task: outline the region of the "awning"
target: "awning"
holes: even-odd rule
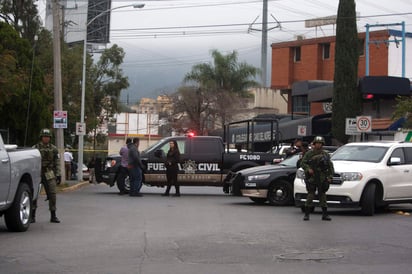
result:
[[[400,128],[402,128],[402,126],[405,122],[407,120],[403,117],[395,121],[394,121],[390,118],[373,118],[372,121],[372,130],[375,131],[396,131]]]
[[[332,101],[333,93],[333,84],[329,84],[331,85],[327,85],[312,89],[310,91],[307,98],[308,102],[319,102]]]
[[[366,76],[361,78],[359,82],[359,89],[362,94],[369,94],[385,96],[411,96],[411,86],[410,81],[408,78],[388,76]]]
[[[309,95],[313,89],[314,90],[316,91],[319,87],[320,88],[327,86],[332,86],[333,88],[333,81],[323,80],[308,80],[306,81],[302,81],[294,82],[292,85],[292,91],[291,95],[294,96]]]

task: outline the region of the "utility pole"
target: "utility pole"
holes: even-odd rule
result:
[[[263,0],[263,8],[262,25],[262,29],[257,29],[252,27],[258,18],[258,16],[250,25],[248,31],[262,31],[261,50],[261,85],[264,89],[265,88],[269,86],[267,82],[267,55],[268,43],[267,34],[270,30],[281,27],[280,24],[274,16],[272,15],[273,19],[277,22],[277,25],[273,27],[269,28],[268,27],[268,16],[267,18],[268,10],[268,0]]]
[[[61,68],[61,51],[60,28],[60,10],[58,0],[52,0],[53,26],[53,45],[54,83],[54,110],[59,111],[63,111],[62,102],[62,91]],[[64,150],[64,143],[63,130],[64,129],[60,128],[55,129],[56,135],[56,145],[59,153],[60,159],[60,169],[62,172],[62,183],[65,179],[64,168],[64,156],[63,158]]]
[[[267,23],[268,2],[268,0],[263,0],[263,5],[262,26],[262,31],[261,52],[261,68],[262,72],[261,79],[261,83],[263,88],[267,87],[267,46],[268,48],[267,41],[267,30],[268,32]]]
[[[385,44],[389,45],[390,42],[394,42],[396,45],[397,48],[400,42],[395,35],[393,40],[387,39],[389,40],[378,40],[370,41],[370,28],[373,27],[384,27],[397,26],[401,26],[402,30],[401,32],[402,34],[402,40],[401,38],[402,46],[402,77],[405,77],[406,57],[406,38],[405,23],[403,20],[401,23],[381,24],[377,24],[371,25],[367,24],[366,26],[365,53],[366,60],[365,65],[366,66],[365,71],[366,76],[369,76],[369,45],[372,44],[378,45],[381,44]]]

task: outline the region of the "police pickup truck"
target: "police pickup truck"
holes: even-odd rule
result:
[[[181,154],[180,159],[179,168],[178,181],[181,186],[217,186],[222,187],[226,174],[230,171],[237,171],[245,168],[272,163],[275,155],[271,153],[230,152],[226,150],[222,138],[217,136],[176,136],[174,137],[168,137],[161,140],[141,153],[141,158],[145,167],[143,183],[148,186],[155,186],[162,187],[166,185],[166,169],[164,163],[166,154],[169,149],[169,140],[176,140]],[[119,175],[120,155],[109,155],[103,163],[97,163],[96,169],[96,178],[99,183],[103,182],[113,187],[116,183],[121,192],[127,192],[129,188],[129,179],[122,180]]]

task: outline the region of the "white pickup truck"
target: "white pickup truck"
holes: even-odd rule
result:
[[[38,196],[40,190],[41,176],[41,157],[40,153],[37,149],[27,148],[19,148],[15,145],[5,145],[0,134],[0,216],[5,215],[5,223],[9,231],[21,232],[25,231],[29,228],[32,208],[32,203]]]
[[[383,142],[376,142],[349,143],[341,147],[332,155],[331,159],[334,165],[335,174],[333,180],[327,193],[327,200],[328,206],[335,207],[360,207],[363,214],[369,216],[374,214],[376,209],[383,208],[390,204],[401,203],[412,203],[412,142]],[[302,169],[299,169],[294,182],[294,190],[295,204],[298,206],[303,206],[306,200],[307,193],[304,180],[304,174]]]

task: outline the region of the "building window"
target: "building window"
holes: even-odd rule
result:
[[[323,44],[322,45],[322,56],[324,60],[326,59],[330,59],[330,43],[325,43]]]
[[[294,52],[294,62],[300,62],[301,60],[301,47],[295,47],[293,48]]]
[[[310,107],[310,105],[307,100],[307,95],[303,96],[293,96],[293,112],[305,113],[309,113]]]

